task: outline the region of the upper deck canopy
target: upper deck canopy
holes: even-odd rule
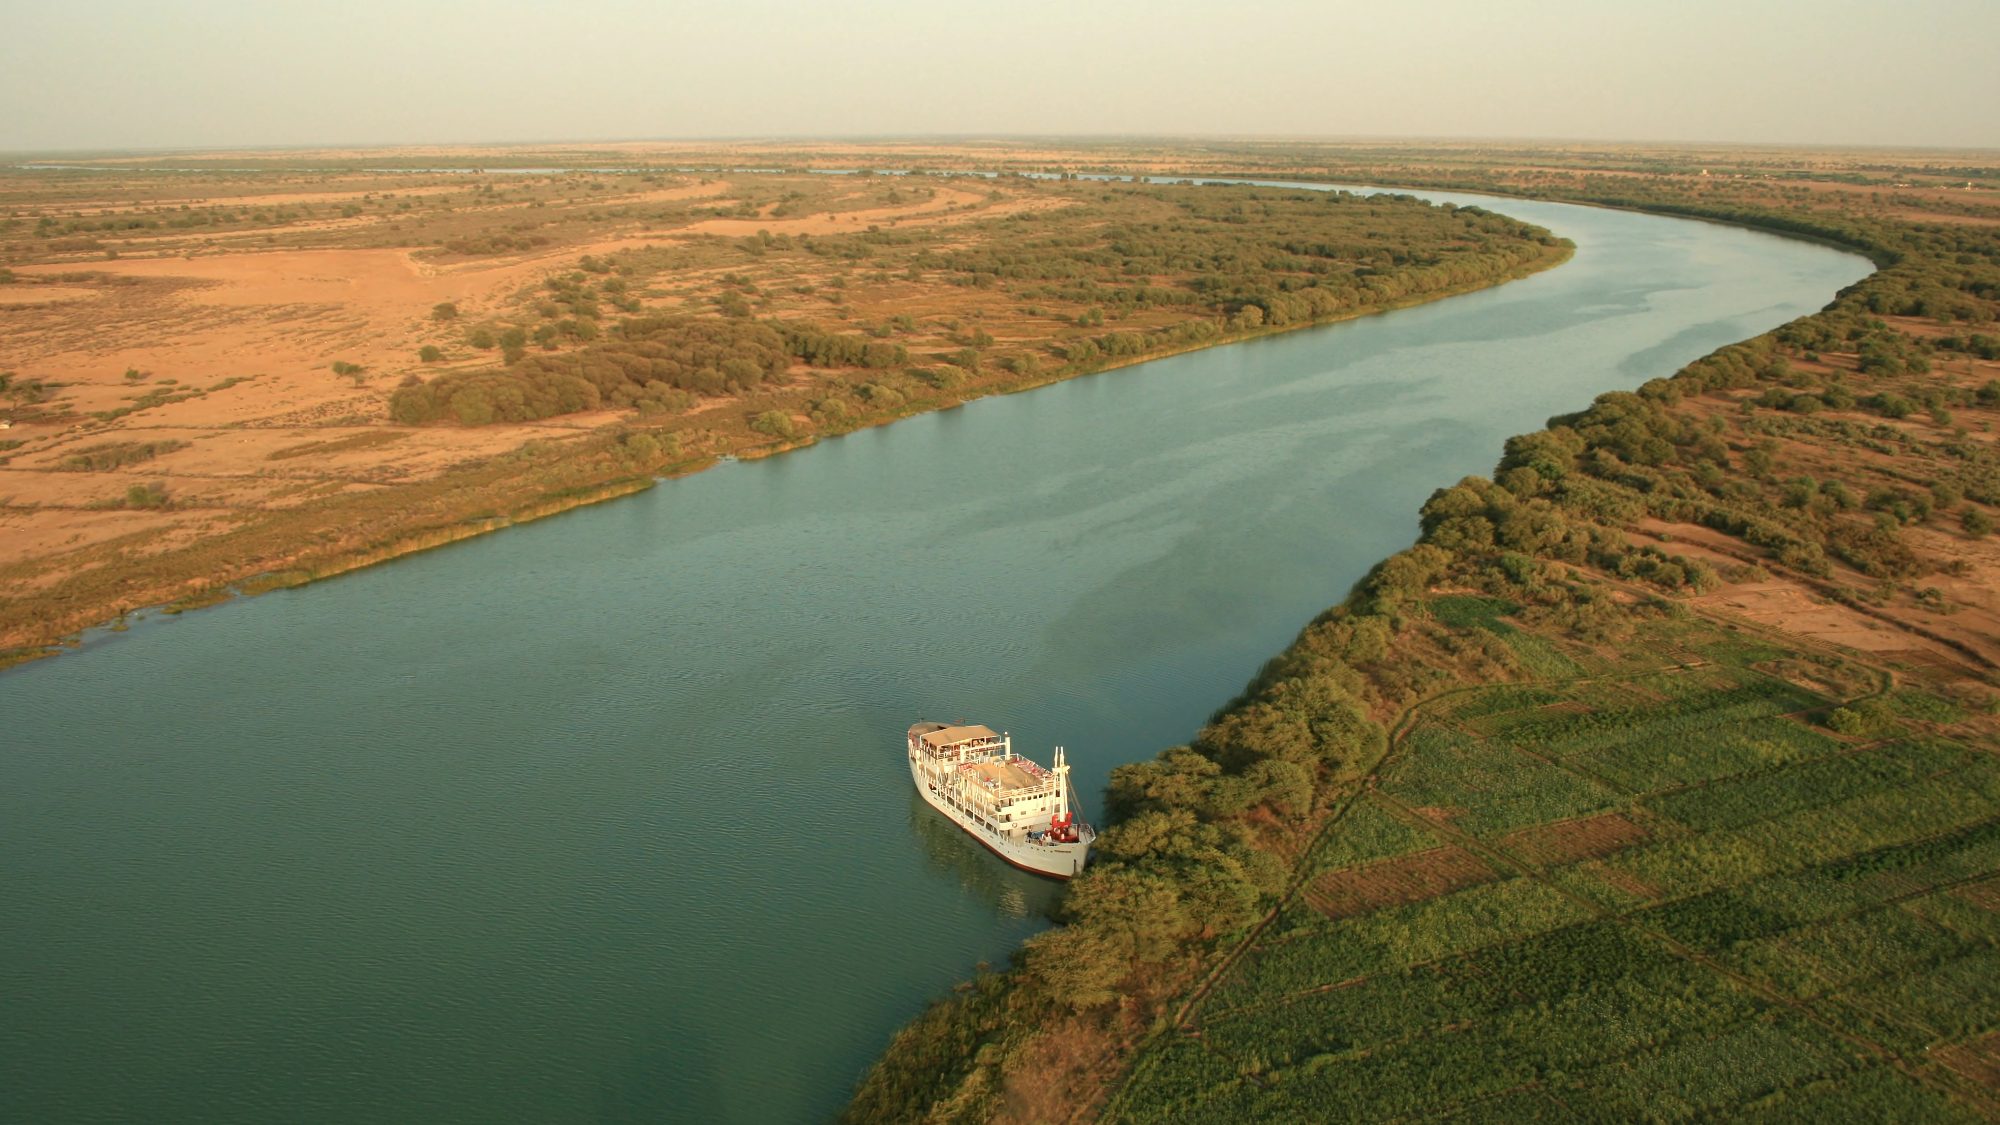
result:
[[[938,750],[962,743],[990,739],[996,739],[1000,737],[998,733],[983,725],[968,725],[964,726],[949,726],[920,735],[922,741],[929,749]]]
[[[998,794],[1004,795],[1021,791],[1052,791],[1052,780],[1026,759],[1016,758],[1008,762],[989,760],[960,768],[968,770]]]

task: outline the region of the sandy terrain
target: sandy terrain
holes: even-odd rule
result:
[[[100,296],[97,290],[75,286],[55,285],[31,285],[13,284],[0,287],[0,307],[21,307],[93,300]]]
[[[174,205],[186,204],[190,207],[230,207],[251,208],[344,203],[370,199],[403,199],[468,192],[473,185],[469,182],[404,186],[398,186],[391,181],[382,186],[366,189],[317,191],[304,190],[287,192],[235,195],[219,192],[174,197]],[[163,204],[158,200],[119,201],[107,200],[88,200],[65,205],[64,213],[96,216],[141,213],[159,209]]]
[[[1936,573],[1918,579],[1916,585],[1940,589],[1950,610],[1942,613],[1903,597],[1865,609],[1835,601],[1798,580],[1783,576],[1731,583],[1690,601],[1704,610],[1734,615],[1785,633],[1873,653],[1918,652],[1961,661],[1965,649],[2000,664],[2000,554],[2000,543],[1991,538],[1977,541],[1925,527],[1905,530],[1913,548],[1926,558],[1962,562],[1964,574]],[[1667,552],[1707,561],[1721,570],[1760,561],[1759,550],[1706,527],[1647,519],[1635,527],[1637,542],[1651,541]],[[1857,597],[1871,592],[1876,583],[1847,567],[1836,565],[1830,582]]]
[[[1757,561],[1754,552],[1745,550],[1744,545],[1735,539],[1700,525],[1668,522],[1645,517],[1634,525],[1635,541],[1643,542],[1650,537],[1653,544],[1668,553],[1700,560],[1720,569]]]
[[[467,317],[498,311],[513,291],[581,255],[573,250],[531,259],[488,260],[450,268],[418,262],[412,251],[327,249],[93,262],[90,272],[143,283],[125,286],[61,287],[74,300],[85,294],[116,306],[116,314],[80,327],[63,316],[45,320],[17,319],[10,327],[9,363],[70,382],[115,378],[129,366],[160,376],[200,382],[245,375],[311,376],[311,398],[342,397],[326,367],[337,359],[391,372],[415,368],[416,347],[446,334],[435,331],[428,314],[434,304],[454,301]],[[25,277],[74,274],[72,265],[22,266],[15,271]],[[43,286],[8,286],[33,291]]]
[[[316,446],[358,433],[382,431],[387,395],[402,372],[420,369],[414,349],[444,335],[428,316],[434,303],[453,300],[468,315],[500,309],[516,290],[577,256],[576,252],[442,268],[420,262],[408,251],[327,249],[98,262],[90,267],[97,281],[59,285],[21,284],[0,287],[0,304],[19,294],[40,298],[9,308],[5,365],[64,385],[62,405],[81,414],[133,408],[146,393],[189,398],[152,405],[107,423],[50,419],[18,421],[5,436],[24,443],[0,470],[0,564],[38,559],[142,532],[151,551],[231,526],[237,513],[282,508],[334,492],[420,480],[515,449],[527,440],[570,437],[613,420],[608,415],[575,415],[540,425],[432,429],[410,440],[319,452]],[[187,446],[126,468],[94,472],[57,471],[64,458],[85,447],[115,441],[186,441]],[[110,510],[132,485],[163,485],[175,503],[170,510]],[[368,367],[361,385],[329,370],[335,359]],[[25,266],[15,271],[25,278],[75,273],[71,266]],[[83,301],[93,310],[88,322],[71,319]],[[305,447],[306,453],[273,459],[272,454]]]
[[[188,524],[190,518],[184,513],[115,510],[97,511],[77,511],[69,509],[24,510],[15,508],[0,508],[0,563],[22,561],[64,552],[139,532],[155,531]],[[10,482],[0,481],[0,490],[8,487]],[[53,573],[45,577],[50,582],[59,576]]]
[[[707,183],[692,183],[677,187],[623,194],[616,197],[617,201],[624,203],[641,203],[672,202],[720,196],[728,193],[730,186],[726,181],[715,180]]]
[[[41,263],[10,265],[18,281],[0,286],[1,368],[52,384],[60,393],[36,409],[0,409],[11,423],[0,451],[0,565],[37,562],[106,543],[150,553],[224,531],[261,512],[279,511],[320,497],[427,481],[538,442],[565,441],[631,421],[627,413],[572,415],[530,425],[405,429],[386,425],[388,397],[403,378],[494,358],[464,344],[465,323],[519,318],[545,277],[574,270],[585,256],[676,244],[696,235],[829,234],[881,225],[958,223],[1064,202],[1014,194],[996,204],[987,190],[927,184],[904,203],[876,206],[883,184],[860,191],[819,178],[799,184],[813,206],[797,216],[744,218],[706,218],[678,228],[646,229],[648,215],[607,209],[731,198],[739,189],[727,179],[679,177],[662,186],[609,176],[505,184],[497,195],[474,195],[477,181],[386,185],[382,176],[327,176],[258,191],[255,177],[188,184],[189,206],[274,207],[392,198],[415,206],[255,229],[125,230],[100,236],[120,252],[53,251]],[[477,214],[518,213],[536,230],[553,223],[565,236],[533,251],[475,257],[439,256],[430,249]],[[151,178],[135,182],[129,203],[92,184],[96,199],[61,206],[56,215],[169,210]],[[116,468],[66,472],[65,459],[94,446],[168,442],[181,445]],[[362,227],[408,231],[414,245],[395,248],[342,247],[337,240]],[[167,508],[124,508],[133,487],[162,487],[173,502]],[[290,240],[328,238],[333,244],[315,248],[268,248],[261,244],[272,231]],[[702,268],[670,280],[678,293],[708,284],[715,271]],[[443,366],[421,364],[417,350],[435,343],[453,357]],[[29,588],[55,581],[60,570],[32,570],[17,580]],[[430,314],[441,301],[458,306],[459,322],[440,325]],[[685,414],[708,417],[730,405],[717,398]],[[335,362],[363,365],[359,379],[334,374]]]
[[[387,186],[366,190],[312,192],[306,191],[244,195],[212,195],[193,198],[186,201],[195,206],[267,207],[300,204],[344,203],[372,198],[383,199],[401,199],[467,192],[472,185],[465,182],[414,186]]]
[[[1913,547],[1925,557],[1961,563],[1964,573],[1941,572],[1923,577],[1918,584],[1941,590],[1950,613],[1922,613],[1924,627],[1931,633],[1977,652],[1996,666],[2000,666],[2000,542],[1990,536],[1979,541],[1929,528],[1909,529]]]
[[[1733,585],[1693,600],[1694,604],[1709,610],[1722,610],[1780,631],[1873,653],[1922,650],[1948,656],[1948,649],[1843,606],[1815,599],[1808,591],[1784,579]]]

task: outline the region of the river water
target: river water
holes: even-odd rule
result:
[[[1315,613],[1339,599],[1372,563],[1413,540],[1417,508],[1432,489],[1492,468],[1505,437],[1819,307],[1869,269],[1860,257],[1742,229],[1582,207],[1413,192],[1491,206],[1576,240],[1573,262],[1500,288],[1353,322],[1195,353],[903,421],[764,461],[730,464],[634,496],[342,577],[92,638],[81,651],[0,675],[0,1119],[28,1121],[793,1121],[829,1116],[893,1030],[983,960],[998,961],[1045,920],[1056,886],[1000,865],[912,794],[899,741],[916,718],[987,722],[1037,759],[1064,742],[1090,811],[1111,767],[1185,739]]]

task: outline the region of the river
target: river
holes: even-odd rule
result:
[[[972,970],[1043,926],[1056,886],[1004,867],[925,808],[911,791],[900,737],[916,718],[987,722],[1039,760],[1066,744],[1089,812],[1111,768],[1187,738],[1311,617],[1415,534],[1417,508],[1434,488],[1492,468],[1505,437],[1817,308],[1870,269],[1861,257],[1739,228],[1575,206],[1411,192],[1492,207],[1576,240],[1572,262],[1507,286],[1379,316],[1185,355],[862,431],[766,461],[727,464],[642,494],[297,589],[93,635],[82,650],[0,675],[0,1120],[31,1121],[793,1121],[828,1117],[897,1026]]]

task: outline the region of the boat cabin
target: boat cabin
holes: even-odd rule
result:
[[[945,761],[961,761],[985,756],[994,753],[1011,754],[1009,739],[983,725],[939,726],[929,731],[913,731],[913,749],[921,748],[932,757]]]

